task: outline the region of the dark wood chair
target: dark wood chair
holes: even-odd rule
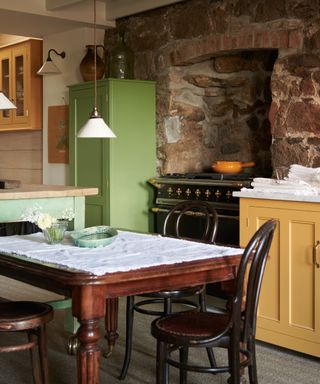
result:
[[[256,315],[260,290],[264,271],[276,224],[276,220],[269,220],[257,231],[249,242],[242,256],[237,275],[234,293],[231,303],[230,313],[225,315],[215,313],[191,311],[173,314],[154,320],[151,326],[151,333],[157,340],[157,384],[167,384],[169,380],[169,365],[180,369],[180,384],[186,384],[188,371],[215,373],[231,372],[230,384],[236,384],[240,383],[242,367],[248,367],[250,384],[258,384],[257,374],[255,345]],[[228,348],[228,364],[221,366],[198,366],[188,363],[188,352],[190,347],[203,348]],[[173,350],[179,350],[179,358],[175,359],[172,355]]]
[[[53,309],[49,304],[27,301],[0,301],[0,333],[25,332],[27,336],[25,341],[0,347],[0,352],[15,352],[25,350],[30,350],[33,378],[35,384],[49,384],[48,374],[47,353],[45,326],[53,317]]]
[[[172,304],[177,303],[196,308],[200,308],[202,312],[206,310],[205,295],[205,285],[193,287],[187,287],[175,290],[156,292],[150,294],[142,295],[147,299],[135,302],[135,297],[131,296],[127,297],[126,321],[126,346],[124,362],[119,378],[121,380],[125,378],[127,373],[131,358],[132,348],[133,326],[134,311],[147,315],[158,316],[169,315],[172,311]],[[214,243],[217,231],[218,221],[217,214],[215,210],[209,203],[201,201],[187,201],[179,203],[172,208],[166,217],[163,229],[163,235],[178,238],[190,239],[189,235],[187,231],[188,225],[185,225],[186,221],[190,215],[199,217],[199,232],[196,240],[202,241],[208,243]],[[151,304],[161,304],[161,310],[150,309]],[[208,350],[209,358],[212,364],[216,364],[212,352]],[[197,295],[200,301],[197,303],[193,300],[187,298]]]

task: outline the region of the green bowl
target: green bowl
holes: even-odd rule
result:
[[[95,226],[91,227],[85,228],[81,230],[70,232],[70,235],[73,239],[76,246],[89,248],[102,247],[106,246],[112,243],[116,238],[118,234],[117,230],[108,226]]]

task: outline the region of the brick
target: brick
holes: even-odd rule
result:
[[[288,48],[289,38],[288,31],[273,31],[275,32],[271,32],[271,47],[274,48]]]
[[[253,42],[254,48],[261,48],[262,46],[263,35],[261,31],[255,31],[254,36],[254,44]]]
[[[296,30],[294,31],[290,31],[289,34],[289,48],[294,48],[298,49],[302,47],[303,43],[303,35],[301,31]]]
[[[232,47],[232,39],[230,35],[225,34],[224,36],[223,34],[222,41],[222,50],[230,50]]]
[[[239,33],[238,36],[238,48],[241,49],[249,49],[253,48],[253,33],[249,32],[244,32],[246,33]]]

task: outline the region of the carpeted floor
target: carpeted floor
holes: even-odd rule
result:
[[[258,375],[260,384],[320,384],[320,360],[315,358],[283,350],[267,345],[258,343],[257,350]],[[54,320],[48,326],[48,344],[50,384],[67,384],[76,383],[76,357],[68,355],[65,348],[69,336],[64,330],[64,311],[56,311]],[[151,384],[155,382],[155,342],[149,333],[149,326],[151,318],[136,313],[135,324],[134,350],[132,360],[127,377],[122,383],[127,384]],[[32,378],[28,352],[20,352],[0,355],[0,384],[32,384]],[[119,325],[120,336],[113,354],[109,359],[102,358],[101,367],[101,384],[120,384],[118,377],[121,368],[124,351],[124,300],[121,300],[120,306]],[[0,276],[0,296],[12,299],[31,299],[45,301],[57,298],[56,295],[4,278]],[[198,384],[207,383],[214,384],[227,383],[227,375],[202,375],[190,372],[188,384]],[[207,359],[206,353],[200,354],[198,350],[191,354],[191,358],[198,362]],[[170,383],[175,384],[179,382],[176,370],[171,369]],[[218,361],[226,358],[223,352],[216,352]],[[1,335],[1,344],[5,341],[7,336]],[[105,347],[103,338],[100,346]],[[103,323],[100,328],[103,332]]]

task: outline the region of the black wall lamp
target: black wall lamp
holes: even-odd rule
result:
[[[65,58],[66,55],[64,51],[60,53],[58,52],[54,49],[49,49],[47,58],[45,62],[42,66],[37,72],[38,75],[42,75],[57,74],[61,73],[60,69],[55,65],[51,58],[51,53],[54,52],[54,53],[62,58]]]

